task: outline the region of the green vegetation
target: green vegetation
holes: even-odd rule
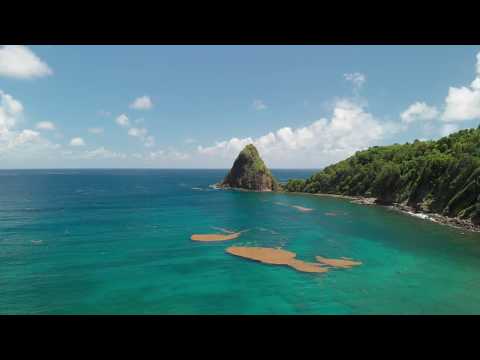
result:
[[[254,145],[249,144],[241,151],[234,163],[230,171],[225,178],[221,185],[231,187],[263,191],[280,190],[280,186],[264,163]]]
[[[480,223],[480,128],[463,130],[435,141],[417,141],[402,145],[396,144],[389,146],[375,147],[359,152],[347,159],[327,167],[306,180],[290,180],[285,186],[285,191],[316,193],[325,193],[376,197],[379,203],[403,203],[424,211],[437,213],[451,217],[470,219],[476,224]]]

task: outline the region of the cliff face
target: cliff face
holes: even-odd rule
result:
[[[267,168],[254,145],[250,144],[243,149],[236,159],[231,169],[219,187],[227,187],[238,188],[257,191],[275,191],[280,189],[279,185],[272,175],[269,169]]]

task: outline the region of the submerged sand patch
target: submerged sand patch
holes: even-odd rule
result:
[[[302,212],[309,212],[314,210],[312,208],[308,208],[296,205],[292,205],[292,207]]]
[[[225,228],[211,226],[212,229],[221,231],[222,232],[229,234],[233,234],[236,232]]]
[[[319,263],[327,265],[338,268],[350,268],[354,266],[357,266],[362,264],[362,262],[350,260],[346,260],[349,259],[344,257],[340,259],[333,259],[325,258],[320,256],[316,256],[316,259]]]
[[[196,241],[202,241],[206,242],[215,241],[223,241],[232,240],[237,238],[240,236],[241,232],[236,232],[238,233],[224,234],[194,234],[191,236],[191,240]]]
[[[310,263],[295,259],[296,254],[292,252],[280,249],[260,247],[237,247],[233,246],[226,249],[226,252],[231,254],[237,256],[272,265],[286,265],[291,267],[298,271],[307,272],[323,273],[329,271],[322,264],[314,263]]]

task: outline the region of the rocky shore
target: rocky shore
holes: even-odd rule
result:
[[[480,226],[474,224],[471,220],[456,218],[448,217],[440,214],[432,213],[420,212],[412,207],[402,204],[395,204],[388,206],[397,211],[413,216],[432,221],[436,223],[453,227],[459,229],[474,232],[480,232]]]
[[[470,220],[448,217],[440,214],[424,212],[404,204],[392,203],[394,204],[384,204],[378,203],[377,199],[373,197],[369,197],[353,196],[333,194],[318,193],[311,195],[339,198],[350,200],[351,203],[371,206],[373,205],[386,207],[396,211],[398,211],[408,215],[413,216],[434,222],[440,224],[471,232],[480,232],[480,226],[473,224]]]

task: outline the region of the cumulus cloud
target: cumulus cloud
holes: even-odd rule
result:
[[[54,154],[62,145],[52,143],[49,141],[41,137],[39,133],[30,129],[26,129],[19,131],[11,131],[6,138],[5,136],[0,143],[0,155],[6,160],[21,162],[26,159],[35,159],[42,160]]]
[[[136,99],[130,104],[130,108],[138,110],[147,110],[152,108],[153,107],[153,103],[150,97],[145,95]]]
[[[402,122],[406,123],[410,123],[414,122],[418,120],[431,120],[437,117],[439,114],[438,110],[434,107],[429,106],[424,102],[417,102],[413,104],[401,114],[401,118]]]
[[[472,120],[480,118],[480,51],[475,58],[477,58],[476,71],[476,77],[472,82],[469,87],[463,86],[459,88],[457,87],[450,87],[445,102],[446,105],[444,113],[442,115],[442,120],[448,122]]]
[[[132,127],[129,118],[124,114],[122,114],[115,119],[115,120],[118,125],[129,130],[127,132],[129,136],[130,136],[139,138],[143,143],[145,147],[151,147],[155,145],[155,138],[148,134],[148,130],[146,128]],[[135,123],[142,123],[144,119],[139,119],[142,121],[135,121]]]
[[[269,107],[261,100],[257,99],[253,101],[252,106],[256,111],[259,111],[267,109]]]
[[[53,122],[49,121],[41,121],[36,124],[36,128],[40,130],[55,130],[56,128],[55,124]]]
[[[130,126],[130,122],[128,117],[124,114],[120,114],[115,120],[115,121],[119,126],[124,127],[128,127]]]
[[[445,100],[446,104],[446,108],[442,117],[443,121],[459,121],[472,120],[480,117],[480,89],[469,88],[465,87],[458,88],[450,87],[448,95]]]
[[[366,111],[364,107],[352,101],[343,99],[336,102],[331,119],[323,118],[314,122],[307,126],[298,128],[285,127],[256,138],[249,137],[245,138],[234,138],[218,142],[214,145],[206,147],[198,146],[196,151],[201,155],[219,157],[232,160],[244,146],[251,143],[255,145],[266,159],[276,166],[292,165],[296,167],[305,165],[310,166],[320,166],[343,158],[352,154],[356,151],[372,145],[397,130],[391,123],[382,122]]]
[[[15,99],[10,95],[0,90],[1,107],[8,113],[12,115],[17,115],[23,112],[23,106],[20,101],[19,101]]]
[[[354,72],[356,73],[345,73],[344,76],[345,80],[349,81],[350,83],[351,81],[354,86],[354,87],[358,89],[361,88],[366,81],[366,75],[358,72]]]
[[[74,146],[76,147],[81,146],[85,146],[85,144],[84,140],[80,137],[74,137],[76,138],[72,138],[70,142],[70,146]]]
[[[7,136],[11,129],[14,128],[22,114],[23,110],[23,106],[20,101],[19,101],[14,98],[9,94],[5,93],[0,89],[0,136]]]
[[[0,76],[10,77],[22,79],[28,79],[50,75],[54,72],[49,67],[46,63],[45,63],[27,47],[22,45],[7,45],[3,46],[0,46]]]
[[[12,96],[0,90],[0,155],[2,158],[2,165],[5,166],[5,161],[14,160],[19,162],[27,158],[40,158],[45,155],[45,151],[56,150],[61,146],[52,143],[45,139],[36,131],[30,129],[16,130],[17,125],[23,116],[23,106],[20,101],[16,99]]]
[[[37,132],[29,129],[24,129],[26,130],[23,130],[17,135],[9,142],[8,147],[15,147],[26,143],[33,142],[39,139],[41,135]]]
[[[145,128],[137,128],[133,127],[128,130],[128,135],[132,136],[133,137],[137,137],[143,142],[146,147],[151,147],[155,145],[155,140],[153,136],[149,136],[148,134],[148,130]]]
[[[92,127],[94,128],[89,128],[88,131],[89,133],[94,134],[96,135],[101,134],[104,132],[104,129],[100,127]]]

